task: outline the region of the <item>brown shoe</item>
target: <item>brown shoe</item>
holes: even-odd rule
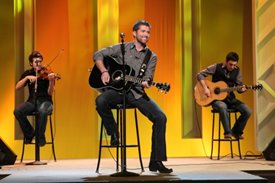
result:
[[[232,134],[235,139],[239,139],[240,140],[245,138],[241,135],[236,134]]]
[[[229,133],[224,135],[224,139],[225,139],[229,140],[232,139],[232,135],[233,134]]]

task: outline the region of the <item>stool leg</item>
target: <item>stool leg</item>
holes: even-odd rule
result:
[[[240,145],[240,139],[238,139],[238,146],[239,156],[241,160],[242,158]],[[237,121],[237,112],[235,112],[235,121]]]
[[[238,144],[239,156],[241,160],[242,158],[240,145],[240,139],[238,139]]]
[[[52,151],[54,158],[55,163],[56,161],[56,157],[55,152],[54,141],[53,132],[52,123],[52,119],[50,115],[50,126],[51,140],[52,144],[51,142],[52,146]]]
[[[230,144],[231,158],[235,157],[233,155],[233,151],[232,140],[230,140]],[[228,113],[229,119],[229,125],[231,128],[231,112]]]
[[[213,151],[214,139],[214,135],[215,121],[215,113],[213,113],[213,119],[212,126],[213,124],[212,129],[212,139],[211,148],[211,152],[210,159],[214,159],[213,158],[212,154],[213,156]]]
[[[96,173],[99,173],[99,169],[101,157],[101,152],[102,144],[102,140],[103,126],[102,121],[101,123],[100,132],[100,136],[99,147],[98,160],[97,164]]]
[[[136,131],[137,137],[138,147],[139,159],[141,167],[142,172],[144,172],[144,169],[141,156],[141,150],[140,145],[139,132],[138,125],[137,112],[135,107],[134,111],[135,117]]]
[[[221,137],[220,139],[221,131],[221,124],[220,113],[219,115],[219,119],[218,132],[218,158],[217,158],[219,161],[220,157],[220,141]]]
[[[25,146],[25,137],[23,137],[23,144],[21,158],[20,163],[24,162],[23,161],[24,154]]]

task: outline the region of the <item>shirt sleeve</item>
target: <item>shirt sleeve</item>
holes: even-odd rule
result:
[[[240,70],[239,71],[237,77],[236,83],[238,84],[236,85],[243,85],[242,78],[242,74]]]
[[[207,68],[201,71],[197,74],[197,79],[198,81],[203,80],[208,76],[211,75],[213,75],[216,71],[217,64],[214,64],[207,67]]]
[[[98,60],[102,60],[105,58],[103,57],[110,56],[115,56],[119,54],[120,52],[121,54],[120,48],[121,50],[120,45],[121,44],[115,44],[117,45],[110,46],[97,51],[94,53],[93,58],[94,61]]]
[[[26,76],[31,75],[31,71],[29,70],[28,70],[24,71],[24,72],[19,79],[18,82],[26,77]],[[30,82],[28,79],[26,83],[25,81],[24,87]]]

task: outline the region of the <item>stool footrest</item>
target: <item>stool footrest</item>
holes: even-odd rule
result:
[[[106,145],[101,145],[101,147],[107,147],[111,148],[122,147],[138,147],[138,145],[126,145],[122,146],[120,145],[116,146]]]
[[[238,141],[242,139],[237,140],[239,139],[213,139],[213,141]]]
[[[35,145],[37,143],[34,142],[30,142],[32,143],[25,143],[25,145]],[[53,142],[47,142],[44,144],[53,144]]]

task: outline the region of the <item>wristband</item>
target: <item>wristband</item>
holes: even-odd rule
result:
[[[109,71],[107,70],[103,71],[100,73],[102,74]]]

